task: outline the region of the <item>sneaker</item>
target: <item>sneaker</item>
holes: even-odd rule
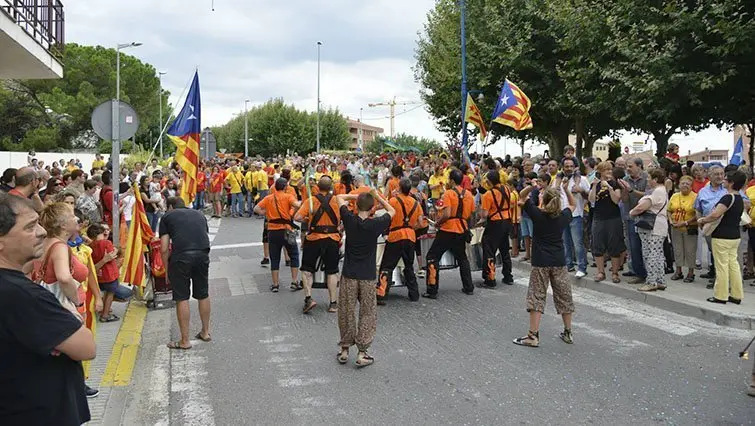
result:
[[[424,279],[426,275],[425,274],[425,270],[423,269],[419,269],[421,270],[417,271],[416,276],[418,278]]]
[[[290,285],[290,290],[293,291],[298,291],[302,289],[303,289],[303,284],[300,280],[299,282],[292,282]]]
[[[570,329],[564,329],[564,331],[558,336],[562,339],[561,340],[568,344],[573,344],[573,339],[572,334]]]
[[[261,265],[269,265],[270,263],[270,259],[268,258],[263,258],[260,264]]]
[[[86,385],[85,393],[87,398],[94,398],[98,396],[100,392],[96,389],[94,389]]]
[[[644,284],[645,282],[645,278],[639,277],[637,277],[632,280],[629,281],[629,284]]]
[[[539,337],[537,332],[535,333],[529,332],[527,336],[520,337],[513,340],[513,343],[522,346],[535,347],[539,347]]]
[[[304,302],[303,313],[308,313],[314,308],[318,305],[317,304],[311,297],[306,297]]]
[[[502,283],[509,285],[514,285],[514,279],[512,278],[503,278],[502,281]]]
[[[637,275],[635,273],[631,271],[627,271],[622,274],[622,276],[627,277],[633,277]]]
[[[700,270],[702,269],[702,265],[701,264],[697,264],[697,262],[695,268],[696,270]]]
[[[701,278],[710,279],[715,278],[715,274],[709,271],[710,272],[705,273],[700,275]]]
[[[586,276],[586,273],[581,271],[577,271],[575,275],[575,278],[580,279]]]
[[[646,292],[653,292],[659,289],[657,285],[654,285],[646,284],[637,289],[639,290],[637,291]]]

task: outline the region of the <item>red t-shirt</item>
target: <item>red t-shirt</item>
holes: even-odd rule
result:
[[[197,192],[204,192],[205,190],[206,180],[206,176],[204,172],[198,172],[197,175],[196,184],[197,188]]]
[[[116,260],[111,260],[104,265],[97,273],[98,281],[101,283],[108,283],[119,279],[119,272]],[[108,240],[96,240],[91,243],[91,248],[93,249],[92,258],[95,264],[100,262],[104,258],[105,254],[115,250],[113,244]]]

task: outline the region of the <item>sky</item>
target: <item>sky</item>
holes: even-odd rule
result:
[[[395,98],[398,103],[409,103],[396,106],[395,131],[431,138],[443,143],[447,138],[438,131],[432,118],[420,103],[419,86],[414,80],[414,48],[428,11],[434,6],[434,0],[216,0],[212,11],[212,0],[68,0],[66,4],[66,41],[82,44],[113,46],[119,43],[142,42],[142,46],[122,51],[151,64],[166,74],[162,77],[163,87],[171,92],[170,103],[180,106],[184,102],[179,97],[189,84],[195,68],[199,68],[202,102],[202,127],[224,124],[244,109],[245,100],[249,99],[251,107],[279,97],[301,109],[315,111],[317,103],[317,42],[321,40],[320,96],[323,108],[337,108],[346,116],[356,119],[362,114],[364,123],[384,128],[386,134],[390,134],[389,107],[368,107]],[[671,138],[682,146],[682,152],[703,150],[707,147],[733,147],[732,132],[710,129],[704,132]],[[502,141],[488,150],[496,155],[521,153],[521,148],[513,142],[506,143]],[[637,140],[645,140],[646,136],[626,134],[620,138],[627,147]],[[541,153],[547,146],[527,144],[525,150],[534,154]],[[537,93],[527,93],[537,108]]]

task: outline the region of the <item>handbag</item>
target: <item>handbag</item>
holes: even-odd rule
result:
[[[664,210],[668,202],[667,199],[662,208],[657,213],[653,213],[649,211],[646,211],[639,215],[638,219],[635,224],[636,227],[641,229],[653,231],[657,217],[660,212]]]
[[[712,234],[720,223],[724,216],[725,212],[720,217],[713,221],[708,223],[704,223],[702,230],[704,236],[711,236]],[[728,211],[733,205],[735,199],[732,195],[732,200],[728,207],[726,211]],[[741,223],[744,218],[740,218]],[[743,214],[744,217],[744,211]]]
[[[291,229],[286,228],[284,236],[285,241],[288,246],[296,246],[297,244],[296,237],[297,239],[297,232]],[[282,218],[282,216],[277,202],[277,198],[273,192],[274,203],[277,211],[280,217]],[[298,229],[298,227],[291,222],[290,226]]]

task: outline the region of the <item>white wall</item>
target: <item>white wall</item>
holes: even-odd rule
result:
[[[95,154],[91,153],[59,153],[37,152],[34,158],[38,160],[44,161],[45,166],[51,166],[53,162],[57,162],[61,159],[64,159],[66,163],[71,159],[79,159],[83,165],[83,169],[86,173],[90,172],[92,163],[95,159]],[[0,173],[8,168],[19,168],[27,165],[28,152],[20,152],[0,151]],[[125,160],[128,155],[120,154],[121,161]],[[109,155],[103,156],[104,161],[108,161]]]

